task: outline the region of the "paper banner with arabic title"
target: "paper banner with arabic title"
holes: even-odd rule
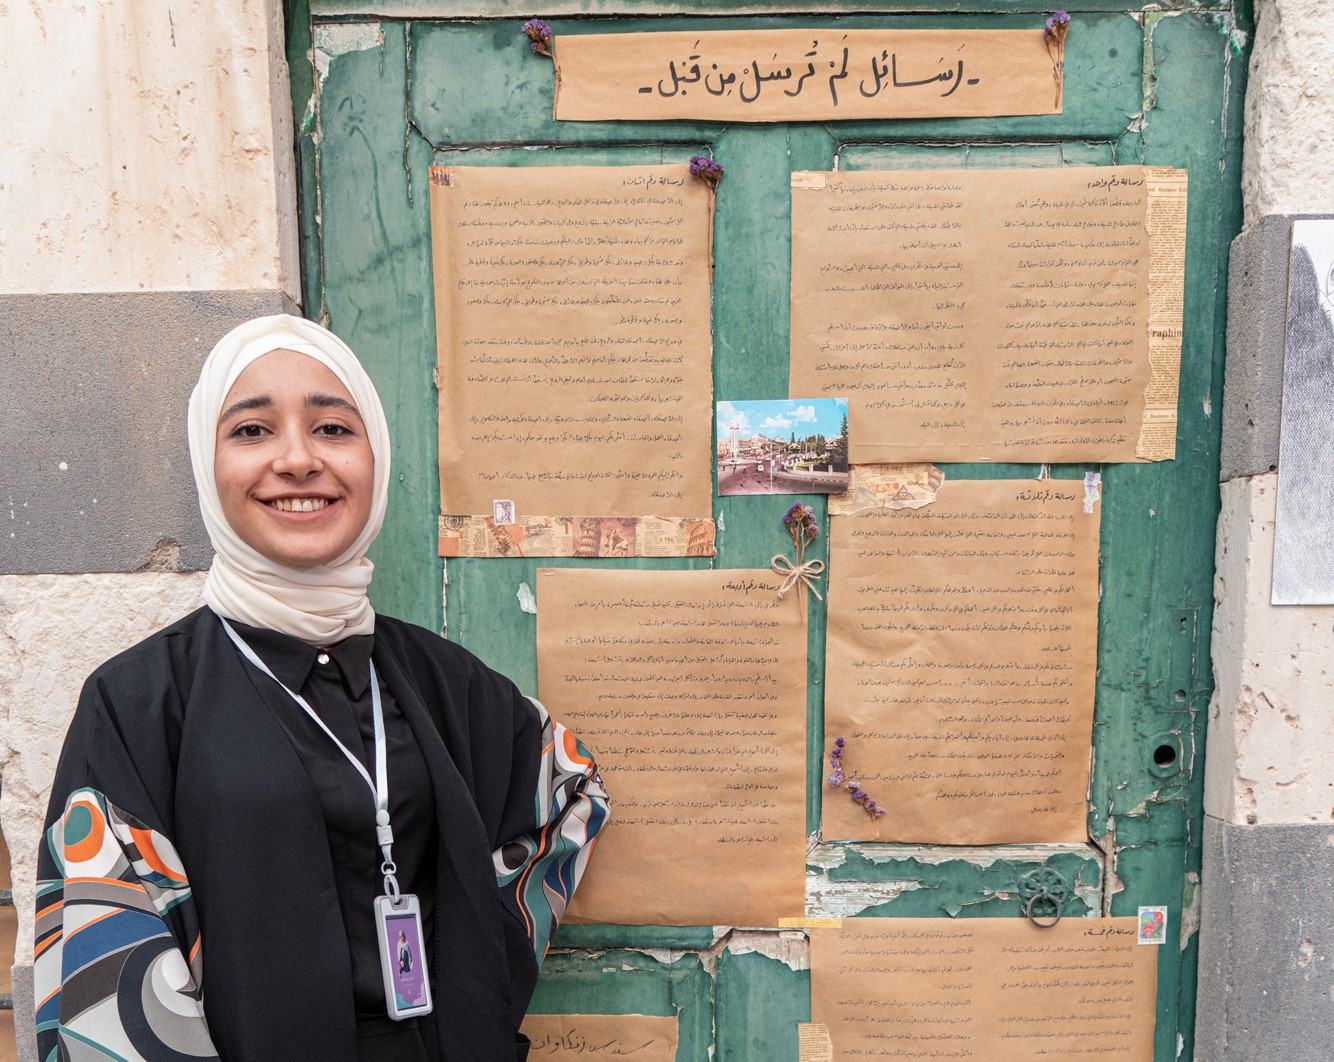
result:
[[[652,556],[713,555],[709,245],[711,196],[685,165],[618,167],[431,167],[431,210],[439,376],[440,554],[446,556]]]
[[[1060,45],[1049,43],[1041,26],[1033,30],[841,30],[836,28],[583,35],[559,35],[555,40],[556,84],[555,119],[575,121],[632,120],[795,121],[1061,114]]]
[[[779,577],[767,569],[682,571],[539,569],[537,575],[538,695],[547,708],[593,749],[616,807],[569,911],[573,920],[620,924],[769,926],[804,911],[805,867],[806,630],[804,609],[796,594],[778,598]]]
[[[796,173],[792,178],[791,394],[849,396],[852,462],[1023,460],[1066,462],[1168,460],[1174,458],[1181,343],[1187,181],[1184,170],[1132,166],[1037,169],[887,171]]]
[[[1075,480],[942,482],[932,503],[918,509],[873,508],[831,520],[826,710],[827,753],[842,736],[844,772],[886,810],[880,818],[869,815],[845,792],[826,785],[823,800],[824,838],[970,844],[1084,841],[1087,836],[1086,807],[1096,670],[1100,502],[1097,486]]]
[[[828,1062],[853,1059],[937,1060],[972,1059],[982,1062],[1095,1059],[1113,1062],[1153,1062],[1154,1052],[1158,949],[1138,945],[1136,918],[1067,918],[1051,928],[1038,928],[1022,917],[1004,918],[849,918],[836,928],[811,929],[811,1040],[823,1039]]]

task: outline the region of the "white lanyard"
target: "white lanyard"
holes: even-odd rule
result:
[[[395,875],[396,867],[392,858],[393,835],[389,815],[387,758],[383,711],[377,676],[373,661],[368,661],[374,726],[376,776],[373,780],[363,764],[332,731],[303,697],[286,686],[224,618],[219,616],[225,631],[246,659],[280,686],[304,711],[339,749],[367,784],[376,806],[377,840],[383,855],[381,871],[384,876],[386,893],[394,897],[400,895]]]

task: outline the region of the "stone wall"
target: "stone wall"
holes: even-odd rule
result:
[[[1207,739],[1196,1059],[1200,1062],[1325,1062],[1334,1057],[1334,1024],[1328,1020],[1334,984],[1334,606],[1276,606],[1270,605],[1291,226],[1295,216],[1334,214],[1334,187],[1322,172],[1334,102],[1319,84],[1334,64],[1334,6],[1281,0],[1260,0],[1247,97],[1243,190],[1247,226],[1231,247],[1221,480],[1222,502],[1216,546],[1215,606],[1212,647],[1215,682]]]
[[[1198,1062],[1245,1062],[1272,1057],[1294,1062],[1327,1062],[1334,1054],[1334,1026],[1312,1015],[1327,1014],[1334,987],[1334,724],[1334,606],[1278,606],[1270,605],[1289,258],[1292,216],[1267,215],[1234,240],[1230,260],[1228,345],[1223,420],[1222,501],[1217,540],[1212,652],[1215,680],[1205,757],[1205,810],[1196,1055]],[[1334,196],[1323,190],[1312,204],[1334,210]]]
[[[14,998],[20,1059],[36,1057],[31,1024],[31,918],[35,856],[56,756],[83,679],[98,663],[198,605],[202,574],[212,557],[197,510],[185,442],[185,405],[200,364],[215,341],[236,323],[262,313],[300,310],[295,165],[281,0],[138,0],[131,4],[24,3],[0,6],[0,107],[7,134],[0,166],[0,376],[4,383],[4,426],[0,436],[0,483],[7,517],[0,547],[0,820],[13,860],[13,890],[18,919]]]

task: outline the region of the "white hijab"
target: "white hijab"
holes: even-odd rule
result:
[[[380,531],[387,506],[390,457],[390,440],[382,407],[373,384],[350,349],[339,338],[317,324],[287,315],[275,315],[246,322],[225,335],[207,357],[189,403],[188,430],[191,457],[204,522],[216,554],[204,587],[204,602],[219,615],[248,625],[276,630],[315,645],[328,645],[352,635],[373,633],[375,616],[366,594],[374,566],[363,554]],[[224,400],[244,369],[264,355],[280,348],[310,356],[333,372],[353,398],[364,423],[375,463],[374,498],[367,524],[352,545],[330,564],[301,569],[275,563],[245,543],[227,522],[218,493],[214,467],[217,430]]]

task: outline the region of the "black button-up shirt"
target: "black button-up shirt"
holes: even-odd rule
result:
[[[313,783],[323,809],[336,888],[350,950],[355,1005],[359,1017],[385,1017],[386,1007],[373,908],[374,898],[383,894],[382,855],[376,839],[374,798],[362,778],[336,746],[296,702],[264,675],[256,675],[256,686],[292,742]],[[323,721],[375,779],[375,745],[369,667],[375,636],[352,636],[328,648],[317,648],[288,635],[231,621],[234,628],[284,685],[303,696]],[[429,957],[436,954],[435,927],[437,832],[434,795],[427,766],[408,722],[382,678],[379,682],[386,733],[389,808],[394,837],[393,852],[400,891],[418,895]]]

